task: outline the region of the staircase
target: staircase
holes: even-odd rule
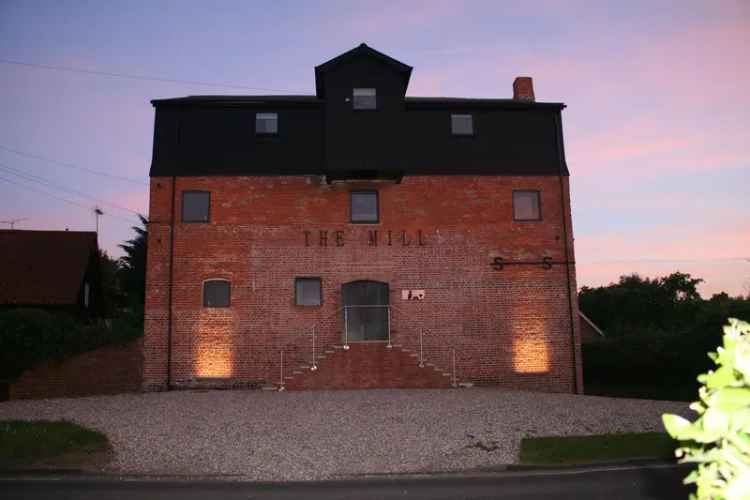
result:
[[[397,345],[393,345],[389,348],[385,342],[362,342],[349,344],[348,350],[341,346],[326,349],[317,358],[317,369],[313,370],[310,364],[302,364],[285,371],[284,388],[290,390],[391,388],[449,388],[453,386],[452,374],[441,370],[430,363],[424,363],[424,367],[419,367],[419,354]],[[265,386],[265,390],[280,390],[280,382]],[[460,384],[463,388],[469,384]]]

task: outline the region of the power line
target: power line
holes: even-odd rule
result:
[[[121,73],[107,72],[103,71],[52,65],[48,65],[19,61],[0,59],[0,63],[11,65],[15,65],[41,69],[78,73],[93,75],[136,80],[195,85],[213,87],[219,87],[231,89],[285,92],[293,93],[293,91],[272,88],[258,87],[221,83],[185,80]]]
[[[90,211],[91,207],[85,205],[62,197],[48,191],[36,188],[36,187],[23,184],[17,182],[0,176],[0,181],[4,181],[23,188],[50,196],[66,203],[85,209],[86,211]],[[126,222],[131,225],[135,223],[135,221],[109,213],[103,215]]]
[[[68,192],[70,194],[89,199],[98,203],[104,204],[114,208],[132,213],[139,216],[139,212],[117,204],[91,196],[81,191],[58,184],[43,177],[28,173],[22,171],[6,165],[0,162],[0,169],[6,172],[29,181],[38,183],[50,188]]]
[[[12,219],[0,221],[0,224],[7,224],[9,225],[11,230],[14,229],[15,224],[16,224],[22,221],[27,220],[27,218],[14,218],[16,219]]]
[[[141,185],[147,185],[149,183],[130,178],[79,166],[74,164],[60,161],[44,157],[36,154],[14,149],[1,145],[0,144],[0,149],[19,155],[47,162],[65,167],[84,171],[96,175],[104,176],[119,180]]]

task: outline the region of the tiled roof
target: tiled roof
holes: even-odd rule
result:
[[[97,247],[96,232],[55,231],[0,230],[0,304],[45,305],[64,305],[76,303],[91,254]]]

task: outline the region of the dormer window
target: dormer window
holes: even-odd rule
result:
[[[256,113],[256,135],[274,135],[278,133],[278,113]]]
[[[469,136],[474,135],[473,116],[469,114],[451,114],[451,131],[453,135]]]
[[[377,102],[376,97],[376,88],[353,88],[353,109],[358,110],[372,110],[376,109]]]

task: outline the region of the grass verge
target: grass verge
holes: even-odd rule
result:
[[[10,469],[31,466],[89,466],[94,461],[99,461],[109,454],[111,447],[105,434],[65,421],[24,421],[10,420],[0,422],[0,469]]]
[[[659,432],[648,432],[644,433],[626,433],[586,436],[556,437],[526,438],[521,440],[520,465],[561,465],[586,464],[636,459],[673,459],[677,443],[668,434]]]

